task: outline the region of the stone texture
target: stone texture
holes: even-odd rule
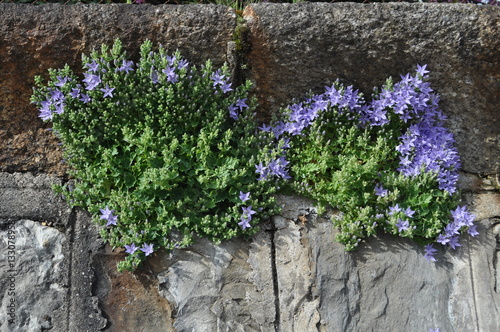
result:
[[[69,273],[71,281],[68,316],[69,320],[68,327],[68,331],[75,331],[90,332],[103,330],[107,324],[107,320],[103,315],[101,308],[99,306],[99,299],[94,293],[94,287],[95,279],[102,277],[96,275],[92,267],[93,259],[103,244],[99,237],[97,226],[91,222],[88,214],[78,211],[72,214],[70,221],[71,225],[69,237],[71,244],[70,251],[66,256],[69,262]]]
[[[186,58],[194,63],[201,63],[210,58],[217,66],[227,60],[227,44],[231,41],[236,19],[234,11],[222,6],[175,6],[171,5],[153,6],[148,5],[132,6],[124,4],[90,5],[53,5],[31,6],[0,3],[0,83],[0,171],[44,171],[62,175],[65,169],[61,162],[61,151],[52,135],[45,130],[49,125],[42,122],[38,117],[38,113],[34,106],[30,104],[34,75],[41,75],[47,77],[47,68],[60,68],[67,63],[76,71],[80,71],[82,53],[88,54],[103,43],[112,44],[116,38],[120,38],[131,56],[137,58],[140,44],[146,39],[152,40],[156,45],[161,43],[171,51],[180,50]]]
[[[5,332],[38,331],[42,329],[56,331],[67,331],[67,303],[69,295],[68,289],[69,283],[65,256],[68,246],[65,235],[57,230],[30,220],[21,220],[11,223],[15,231],[15,238],[8,242],[8,229],[0,231],[0,269],[1,273],[0,286],[0,301],[2,309],[0,313],[0,331]],[[6,309],[12,298],[15,300],[15,324],[9,324],[8,320],[14,317],[7,315]],[[8,247],[12,242],[15,259],[15,267],[9,266],[7,258]]]
[[[276,265],[279,289],[280,331],[427,331],[431,328],[439,328],[444,331],[497,331],[500,327],[499,305],[500,298],[494,285],[498,285],[497,272],[498,229],[494,230],[499,219],[486,219],[478,223],[479,237],[472,239],[464,236],[460,249],[445,252],[440,248],[436,264],[425,261],[422,248],[410,241],[384,235],[368,239],[356,252],[346,253],[341,245],[334,241],[336,231],[329,221],[316,215],[312,204],[303,199],[291,197],[281,197],[281,202],[286,205],[284,215],[274,219],[280,227],[275,233]]]
[[[150,270],[149,265],[133,273],[129,272],[119,273],[115,265],[123,258],[124,253],[113,252],[107,245],[106,250],[97,252],[93,257],[92,269],[95,276],[92,288],[92,294],[99,299],[99,308],[107,321],[106,327],[103,331],[111,332],[162,331],[168,332],[175,331],[173,327],[172,309],[169,303],[158,291],[158,281]]]
[[[483,172],[497,172],[500,168],[500,126],[498,114],[500,99],[500,7],[487,7],[457,4],[420,4],[398,3],[375,4],[337,3],[264,4],[251,4],[245,9],[244,16],[248,23],[251,48],[248,58],[251,78],[256,84],[256,94],[262,107],[261,112],[266,115],[289,103],[294,98],[302,98],[307,91],[322,92],[325,86],[331,84],[338,78],[344,83],[352,85],[369,95],[373,87],[382,85],[389,75],[398,80],[400,75],[415,71],[416,64],[428,64],[431,71],[430,81],[433,87],[441,96],[441,108],[451,118],[447,125],[455,135],[465,171],[476,173]]]
[[[8,173],[0,172],[0,219],[9,219],[13,220],[24,219],[29,219],[45,223],[49,225],[65,226],[70,212],[60,197],[56,197],[53,193],[52,184],[61,184],[61,180],[43,174],[35,175],[28,173],[23,174],[17,173]]]
[[[336,233],[327,216],[318,216],[312,202],[298,197],[279,196],[284,211],[249,240],[238,238],[215,245],[203,240],[186,249],[154,253],[137,272],[117,274],[116,265],[124,250],[104,247],[88,214],[68,207],[51,191],[50,186],[63,180],[41,173],[0,173],[0,305],[0,331],[96,332],[177,331],[425,331],[438,327],[443,331],[499,331],[500,198],[498,176],[498,141],[499,67],[498,8],[477,6],[408,4],[327,4],[269,5],[252,5],[245,13],[249,28],[249,76],[256,82],[264,113],[311,89],[318,91],[338,77],[366,92],[386,79],[412,70],[416,63],[429,63],[433,87],[443,96],[442,108],[450,117],[450,127],[456,135],[466,168],[459,181],[466,202],[476,215],[480,235],[476,238],[464,238],[456,251],[440,249],[437,264],[424,261],[422,248],[412,242],[384,235],[367,240],[356,252],[348,253],[334,239]],[[55,144],[28,103],[33,75],[46,72],[46,68],[79,63],[80,53],[119,36],[134,57],[144,37],[181,51],[195,63],[210,58],[219,64],[226,59],[236,63],[232,33],[236,21],[233,12],[224,7],[134,6],[16,6],[0,4],[0,170],[33,170],[64,174]],[[8,281],[8,226],[14,224],[16,232],[18,326],[5,325]]]
[[[271,242],[270,235],[264,231],[254,236],[251,241],[245,241],[238,239],[227,241],[217,246],[205,240],[199,240],[190,248],[174,251],[159,258],[154,265],[156,270],[159,270],[158,277],[160,294],[170,301],[173,307],[175,320],[174,327],[177,331],[273,331],[276,316],[271,257]]]

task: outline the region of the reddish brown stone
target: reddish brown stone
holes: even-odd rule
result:
[[[353,86],[369,96],[374,87],[380,87],[390,75],[397,81],[401,75],[415,71],[417,64],[429,64],[431,86],[441,97],[441,108],[449,117],[448,126],[455,136],[465,171],[474,173],[485,172],[497,172],[500,168],[500,117],[497,109],[500,104],[500,7],[457,4],[428,4],[390,3],[386,4],[328,3],[303,3],[291,5],[262,3],[251,5],[245,9],[244,16],[248,23],[251,51],[248,55],[251,79],[256,83],[256,93],[261,106],[261,112],[268,117],[280,107],[291,103],[293,98],[301,99],[310,90],[316,93],[323,92],[326,85],[330,85],[338,78],[342,83]]]
[[[127,271],[122,273],[117,272],[116,264],[123,259],[125,254],[114,253],[107,247],[105,252],[94,255],[94,268],[98,277],[93,288],[100,300],[100,308],[108,321],[106,331],[112,332],[135,331],[163,331],[167,332],[176,331],[173,327],[172,309],[168,301],[158,293],[158,281],[153,274],[146,272],[147,267],[132,273]]]
[[[221,6],[155,6],[143,5],[139,6],[123,5],[54,5],[32,6],[8,4],[0,4],[0,171],[26,171],[54,173],[60,175],[65,172],[65,167],[61,162],[62,156],[56,140],[51,133],[43,130],[51,126],[39,120],[37,110],[30,102],[34,75],[41,75],[46,77],[48,68],[60,68],[66,64],[78,72],[81,65],[81,53],[88,54],[103,43],[110,44],[117,38],[121,39],[125,48],[133,57],[137,58],[140,44],[146,39],[150,39],[156,44],[160,43],[171,51],[179,49],[188,60],[198,63],[211,59],[215,65],[220,65],[227,60],[227,44],[231,40],[235,24],[235,15],[233,11]]]

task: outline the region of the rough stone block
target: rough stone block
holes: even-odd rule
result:
[[[252,49],[248,55],[251,79],[256,82],[256,93],[262,107],[261,113],[268,114],[290,103],[293,98],[301,98],[310,90],[317,93],[324,91],[324,87],[333,83],[337,78],[369,95],[374,87],[382,85],[390,75],[396,80],[401,76],[415,70],[417,64],[427,64],[431,72],[430,81],[434,89],[442,97],[440,105],[449,118],[447,125],[455,135],[459,151],[462,157],[464,170],[475,173],[484,172],[497,172],[500,167],[500,120],[498,113],[500,98],[500,7],[457,4],[390,3],[378,4],[337,3],[265,4],[251,4],[243,13],[249,28],[249,41]]]
[[[270,236],[267,232],[263,231],[253,237],[251,241],[245,241],[237,239],[226,241],[219,245],[215,245],[205,240],[199,240],[192,246],[185,249],[173,251],[157,259],[154,270],[158,270],[159,292],[172,304],[175,319],[174,328],[178,331],[239,331],[243,332],[252,331],[273,331],[276,316],[271,257],[271,241]]]
[[[10,222],[11,228],[0,231],[0,301],[2,309],[0,313],[0,330],[14,332],[49,330],[54,331],[67,331],[67,316],[69,292],[68,261],[65,257],[68,245],[65,235],[52,227],[42,226],[36,222],[29,220],[22,220],[15,222]],[[14,230],[14,238],[9,241],[9,229]],[[7,309],[13,303],[13,311]]]
[[[280,330],[324,331],[420,331],[438,328],[444,331],[497,331],[500,326],[498,311],[500,298],[495,288],[498,284],[496,255],[498,248],[498,236],[493,227],[499,223],[497,219],[488,219],[478,222],[479,237],[462,236],[458,250],[445,250],[440,247],[436,263],[427,262],[423,255],[423,249],[412,241],[386,235],[370,238],[354,252],[345,252],[344,247],[334,240],[336,231],[330,221],[311,213],[308,218],[311,222],[303,223],[301,219],[289,219],[288,227],[277,230],[275,235],[276,263],[279,293]],[[285,211],[305,209],[304,200],[291,197],[280,197],[280,201],[285,204]]]
[[[56,196],[51,188],[53,183],[60,184],[62,180],[43,174],[35,175],[28,173],[8,173],[0,172],[0,219],[10,220],[29,219],[40,222],[44,222],[50,225],[63,226],[66,224],[70,211],[61,198]]]
[[[228,44],[231,40],[236,22],[234,11],[224,6],[178,6],[170,5],[152,6],[148,5],[132,6],[125,4],[89,5],[55,5],[32,6],[9,4],[0,4],[0,95],[0,171],[41,171],[63,174],[66,168],[61,162],[61,151],[51,133],[45,130],[49,125],[42,122],[38,117],[38,112],[30,102],[35,75],[47,76],[47,68],[62,68],[67,62],[76,72],[80,71],[82,53],[88,54],[103,43],[111,45],[116,38],[120,38],[132,57],[138,58],[139,46],[146,39],[152,40],[156,45],[161,44],[172,52],[179,49],[186,58],[194,63],[201,63],[210,58],[216,66],[228,60],[227,54]]]

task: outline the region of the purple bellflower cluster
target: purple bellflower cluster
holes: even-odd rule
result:
[[[96,212],[95,220],[107,226],[101,229],[101,236],[114,247],[123,247],[128,256],[119,265],[119,269],[134,269],[141,261],[161,247],[171,249],[190,245],[195,234],[216,241],[241,234],[255,234],[257,222],[278,210],[273,195],[277,188],[257,181],[253,167],[248,167],[248,160],[263,161],[265,154],[255,133],[257,124],[251,115],[256,103],[247,96],[251,86],[250,80],[239,86],[233,86],[227,65],[214,70],[210,61],[199,67],[190,65],[178,52],[170,56],[162,46],[155,53],[151,41],[145,41],[140,50],[141,59],[136,62],[129,60],[118,39],[112,47],[104,45],[89,56],[83,55],[83,71],[80,77],[67,66],[62,69],[49,70],[50,80],[46,84],[41,76],[36,76],[32,100],[37,106],[41,120],[53,122],[53,131],[61,141],[69,167],[68,171],[78,181],[74,188],[60,185],[59,191],[76,206],[82,206]],[[269,172],[285,176],[286,160],[282,158],[270,163]],[[245,183],[239,198],[229,199],[226,194]],[[179,235],[174,242],[173,230],[179,231]],[[169,199],[175,200],[175,204],[162,204]],[[196,179],[191,170],[196,170]]]
[[[286,158],[288,145],[290,137],[306,135],[304,130],[311,127],[321,112],[336,109],[338,115],[357,122],[359,127],[383,127],[396,120],[406,124],[407,129],[399,138],[399,143],[396,148],[399,155],[399,167],[395,170],[406,177],[416,177],[422,172],[436,174],[439,188],[451,195],[456,193],[460,160],[453,136],[443,125],[446,118],[438,108],[439,96],[435,94],[426,80],[429,72],[425,66],[418,65],[415,76],[408,74],[401,77],[401,81],[395,84],[391,81],[369,102],[364,101],[361,94],[351,86],[345,87],[336,82],[322,94],[312,96],[303,102],[296,103],[287,107],[284,120],[274,122],[272,126],[263,125],[259,128],[264,132],[272,132],[277,142],[281,142],[281,153],[277,159],[272,159],[266,164],[260,163],[255,165],[260,181],[272,178],[290,179],[289,170],[289,162]],[[478,233],[472,223],[474,216],[459,206],[456,211],[450,211],[454,221],[447,226],[445,232],[436,239],[437,243],[446,244],[453,248],[459,245],[457,241],[460,230],[467,228],[470,235],[474,236]],[[413,218],[414,211],[410,208],[402,209],[397,204],[385,212],[388,216],[401,211],[407,218],[398,218],[395,225],[400,233],[413,229],[408,218]],[[388,191],[381,182],[375,185],[375,196],[387,197]],[[425,249],[425,258],[432,260],[436,250],[430,244]],[[279,150],[278,143],[275,150]]]
[[[116,226],[118,218],[118,216],[113,214],[115,212],[114,210],[110,210],[109,207],[104,208],[106,209],[100,209],[101,214],[100,219],[102,219],[106,221],[106,226],[114,225]]]
[[[242,229],[247,229],[245,228],[251,227],[250,221],[252,220],[252,215],[256,213],[256,211],[252,210],[252,206],[247,206],[242,208],[241,222],[237,224],[240,225]],[[247,202],[250,198],[250,192],[245,193],[241,192],[240,193],[239,197],[242,202]]]

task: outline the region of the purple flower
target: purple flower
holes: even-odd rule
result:
[[[264,124],[258,128],[260,129],[260,130],[264,132],[268,132],[272,130],[272,127],[266,124]]]
[[[158,74],[156,70],[152,69],[150,77],[152,81],[154,84],[158,83]]]
[[[410,225],[409,226],[409,222],[406,220],[402,221],[399,217],[398,219],[398,223],[397,221],[396,225],[398,228],[398,232],[402,232],[408,230]]]
[[[106,220],[107,222],[106,226],[115,225],[116,225],[118,217],[117,215],[113,215],[114,211],[115,210],[110,210],[108,206],[107,205],[105,209],[100,209],[101,214],[100,219]]]
[[[452,222],[453,223],[449,223],[445,228],[445,234],[449,237],[460,234],[459,233],[459,231],[461,227],[458,223]]]
[[[242,214],[244,215],[241,217],[250,220],[248,221],[252,220],[252,215],[256,213],[256,211],[252,210],[252,206],[248,206],[250,207],[242,207],[243,212]]]
[[[239,197],[242,201],[243,202],[247,201],[248,200],[250,196],[250,192],[244,193],[241,191],[240,192]]]
[[[114,88],[109,88],[109,87],[106,83],[106,87],[101,89],[100,90],[104,93],[103,98],[109,97],[113,97],[112,92],[116,89]]]
[[[153,244],[147,245],[149,244],[144,243],[142,247],[139,249],[144,252],[146,256],[148,256],[152,253],[153,253],[154,249],[153,251]]]
[[[133,243],[129,245],[125,245],[125,250],[126,248],[125,252],[129,254],[132,254],[138,249],[140,248],[136,247],[134,243]]]
[[[88,94],[81,94],[81,98],[79,100],[83,102],[83,103],[87,103],[91,101],[91,99]]]
[[[70,79],[70,78],[66,76],[64,77],[57,76],[58,82],[54,84],[56,85],[54,86],[63,87]]]
[[[257,165],[255,165],[256,169],[256,173],[260,174],[260,177],[257,179],[260,180],[258,181],[267,179],[267,177],[269,173],[269,171],[267,167],[263,166],[262,162],[258,162],[260,163]]]
[[[444,234],[441,234],[437,237],[436,242],[437,242],[443,245],[445,245],[449,243],[450,241],[450,237]]]
[[[382,197],[385,197],[387,195],[388,191],[389,190],[384,189],[381,184],[377,184],[375,187],[375,195]]]
[[[178,81],[178,76],[175,72],[175,68],[173,67],[169,67],[161,71],[167,76],[167,81],[174,84],[175,83]]]
[[[432,328],[428,331],[431,332],[440,332],[440,328],[432,329]]]
[[[477,235],[479,235],[479,233],[476,228],[477,228],[477,225],[473,225],[469,227],[467,231],[469,235],[472,235],[470,236],[475,237]]]
[[[118,216],[116,215],[112,215],[114,216],[109,217],[109,219],[107,219],[106,227],[107,226],[114,225],[118,224],[117,223]]]
[[[121,72],[124,71],[128,74],[131,71],[133,71],[133,61],[128,61],[124,60],[122,62],[122,66],[120,68],[116,69]]]
[[[434,249],[432,244],[427,244],[424,249],[425,253],[424,256],[429,262],[432,261],[436,261],[436,259],[434,257],[434,256],[437,251],[438,250]]]
[[[44,121],[50,120],[53,118],[53,114],[50,108],[50,103],[46,101],[44,102],[42,102],[42,106],[39,110],[40,112],[39,117]]]
[[[64,112],[64,108],[65,104],[63,103],[59,103],[55,105],[55,109],[54,113],[59,114],[65,113]]]
[[[183,59],[179,61],[177,65],[177,66],[179,70],[184,68],[188,66],[189,64],[189,62],[187,60]]]
[[[71,90],[73,91],[68,94],[73,98],[77,99],[80,95],[80,89],[76,88],[74,88]]]
[[[409,207],[407,208],[404,210],[403,210],[406,216],[411,218],[414,215],[415,211],[411,210],[411,208]]]
[[[93,72],[95,73],[98,69],[99,65],[97,64],[95,60],[91,63],[88,63],[84,66],[87,67],[89,72]]]
[[[109,209],[109,208],[107,205],[105,209],[100,209],[101,214],[102,214],[100,218],[103,219],[107,220],[114,212],[114,210]]]
[[[243,228],[241,229],[245,229],[251,227],[251,226],[249,222],[251,220],[247,219],[246,219],[242,217],[242,221],[237,224]]]
[[[245,103],[247,99],[248,98],[243,98],[245,99],[241,99],[237,100],[236,104],[235,105],[237,108],[238,106],[241,112],[243,109],[248,107],[249,106]]]
[[[86,73],[84,74],[85,78],[84,80],[82,81],[86,83],[86,89],[92,91],[90,90],[94,90],[101,82],[101,80],[100,76]]]
[[[454,222],[461,226],[469,226],[469,227],[473,225],[473,221],[475,217],[475,216],[467,211],[467,207],[466,206],[462,206],[462,207],[458,206],[455,210],[451,211],[452,216],[454,220]]]
[[[225,80],[225,76],[222,73],[221,75],[220,69],[213,73],[210,78],[213,82],[213,86],[221,85],[225,83],[224,78]]]
[[[416,69],[417,74],[423,77],[425,77],[427,73],[429,73],[428,69],[427,71],[426,69],[427,65],[425,65],[421,66],[417,64],[417,71]]]
[[[233,104],[231,104],[228,108],[228,109],[230,113],[230,117],[234,120],[238,120],[239,116],[238,111],[238,107],[237,107]]]
[[[231,83],[227,82],[223,83],[220,87],[224,93],[225,93],[229,92],[233,90],[231,87]]]
[[[167,54],[166,58],[169,63],[169,66],[173,66],[175,62],[177,59],[178,58],[174,55],[172,56],[168,56]]]
[[[397,203],[395,206],[389,207],[389,213],[387,213],[391,216],[395,214],[396,213],[401,211],[401,209]]]
[[[459,236],[455,236],[451,237],[448,243],[448,244],[452,249],[456,249],[456,247],[461,246],[458,242]]]

